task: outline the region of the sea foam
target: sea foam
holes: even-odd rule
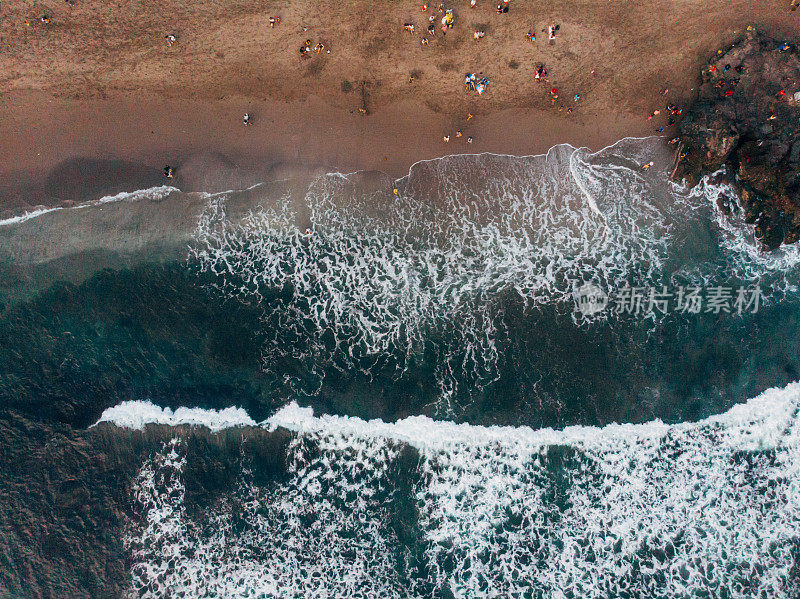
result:
[[[240,426],[252,426],[257,425],[242,408],[230,407],[218,411],[199,408],[180,407],[173,411],[169,408],[162,408],[148,401],[128,401],[105,410],[95,425],[105,422],[109,422],[121,427],[142,430],[146,424],[162,424],[172,426],[184,425],[203,426],[213,431]]]
[[[136,201],[144,199],[159,200],[166,198],[172,193],[179,191],[177,188],[169,186],[155,186],[150,188],[128,192],[123,192],[113,195],[104,196],[98,199],[85,202],[69,206],[39,207],[19,215],[12,216],[4,219],[0,219],[0,226],[6,226],[18,224],[50,213],[65,210],[77,210],[99,206],[108,203],[123,201]]]
[[[708,178],[691,193],[668,179],[661,138],[626,139],[597,152],[560,144],[542,156],[456,155],[415,163],[406,177],[376,185],[365,184],[365,173],[329,173],[311,182],[301,197],[264,195],[259,206],[241,214],[240,193],[213,195],[199,221],[190,255],[204,273],[214,273],[213,285],[227,295],[264,306],[264,368],[289,360],[307,366],[302,375],[288,378],[293,394],[315,394],[329,369],[372,374],[375,363],[398,380],[415,364],[432,355],[438,396],[435,402],[439,418],[460,419],[478,392],[500,380],[503,355],[520,323],[533,322],[543,308],[570,313],[577,327],[623,319],[609,309],[590,316],[574,309],[574,291],[587,282],[610,294],[632,287],[675,290],[678,286],[761,285],[763,303],[779,301],[781,293],[796,291],[800,250],[790,247],[766,256],[757,246],[749,225],[723,216],[715,203],[720,191]],[[654,328],[663,316],[654,312],[641,317],[642,328]],[[536,365],[527,365],[533,376],[524,385],[537,386]],[[536,401],[548,402],[551,392],[544,389]],[[641,168],[655,158],[662,160],[649,170]]]
[[[311,183],[302,198],[263,198],[263,205],[240,218],[229,217],[229,206],[237,202],[236,194],[220,194],[211,199],[199,222],[191,255],[203,271],[216,274],[215,285],[225,293],[251,303],[281,293],[282,305],[271,307],[265,317],[269,357],[310,359],[320,365],[360,372],[376,361],[395,365],[398,374],[428,349],[440,356],[436,376],[444,397],[462,383],[478,389],[498,379],[499,343],[509,325],[501,316],[509,298],[516,298],[527,311],[556,302],[570,301],[575,287],[590,280],[606,289],[620,288],[635,280],[643,284],[660,280],[676,223],[669,215],[672,187],[664,177],[639,169],[639,162],[657,150],[653,140],[625,140],[596,154],[566,145],[556,146],[543,156],[459,155],[416,163],[405,178],[376,187],[364,184],[363,173],[323,175]],[[454,417],[460,410],[445,401],[439,414]]]
[[[263,485],[249,480],[244,465],[241,483],[200,514],[186,511],[183,470],[187,457],[185,446],[177,438],[142,466],[134,490],[143,518],[131,524],[125,543],[133,556],[132,587],[138,597],[159,597],[168,590],[189,597],[477,597],[674,597],[679,596],[792,597],[797,589],[793,573],[800,535],[800,428],[797,423],[800,383],[763,394],[720,415],[689,424],[652,423],[536,430],[523,427],[484,427],[412,417],[393,423],[335,416],[315,416],[310,409],[289,404],[261,425],[270,428],[283,427],[296,432],[285,457],[289,477]]]

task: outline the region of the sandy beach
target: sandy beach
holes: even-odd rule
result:
[[[169,183],[184,190],[209,191],[243,187],[263,179],[280,178],[298,170],[380,170],[397,177],[405,175],[413,162],[448,154],[490,152],[523,155],[545,152],[559,142],[599,149],[625,136],[646,136],[654,133],[634,115],[615,114],[601,128],[563,119],[535,109],[505,109],[470,119],[469,128],[454,117],[409,100],[382,106],[366,117],[328,104],[316,97],[288,102],[239,98],[221,101],[164,99],[154,96],[134,103],[130,99],[92,100],[53,99],[41,93],[17,92],[10,97],[0,128],[15,139],[0,148],[2,206],[5,210],[63,201],[78,201],[91,188],[96,195],[167,183],[161,168],[168,163],[176,169],[176,178]],[[248,110],[255,115],[251,127],[243,127],[240,114]],[[444,144],[441,131],[451,131],[451,143]],[[466,133],[459,139],[452,135],[460,126]],[[112,160],[116,163],[96,163],[95,159]],[[466,143],[467,132],[475,141]]]
[[[95,0],[3,4],[0,29],[0,212],[9,215],[37,205],[80,201],[90,196],[164,183],[163,168],[169,163],[177,173],[172,183],[185,190],[227,189],[282,175],[288,169],[349,171],[374,168],[401,177],[418,160],[449,154],[481,152],[535,154],[561,142],[598,149],[626,136],[671,135],[664,108],[671,101],[683,106],[691,99],[702,64],[720,48],[728,46],[750,23],[774,36],[796,36],[798,22],[787,1],[692,2],[511,1],[508,14],[497,14],[494,3],[480,1],[471,9],[467,0],[447,4],[455,13],[455,26],[442,36],[435,2],[424,12],[421,2],[236,2],[224,6],[211,2],[151,1],[113,6]],[[463,88],[464,72],[477,72],[491,80],[483,96]],[[307,40],[325,47],[302,58],[298,49]],[[534,72],[540,63],[548,69],[548,81],[534,81]],[[425,32],[432,13],[438,28],[432,37]],[[557,38],[548,41],[547,26],[558,24]],[[253,125],[244,128],[241,115],[251,113]],[[269,28],[270,16],[280,17],[279,25]],[[415,33],[403,29],[404,23],[415,23]],[[476,41],[474,31],[485,31],[486,37]],[[164,36],[176,36],[171,47]],[[654,109],[663,113],[648,121]]]

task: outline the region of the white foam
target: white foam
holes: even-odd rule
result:
[[[99,199],[77,205],[73,208],[83,208],[121,201],[138,201],[144,199],[159,201],[164,199],[174,192],[180,191],[179,189],[171,186],[155,186],[150,188],[128,192],[121,192],[114,195],[103,196]]]
[[[791,596],[793,554],[800,531],[800,439],[797,420],[800,384],[773,389],[721,415],[695,423],[570,427],[562,431],[462,425],[414,417],[391,423],[330,416],[315,417],[311,410],[287,405],[263,425],[286,427],[298,433],[286,454],[289,475],[271,484],[254,485],[243,471],[243,484],[199,516],[186,514],[182,481],[185,449],[174,442],[143,466],[135,488],[144,521],[131,527],[125,543],[133,555],[132,587],[139,597],[159,597],[168,591],[188,597],[427,597],[450,593],[457,598],[542,596],[599,598],[613,596],[668,598],[707,593],[735,598]],[[405,445],[416,447],[418,459],[402,459]],[[396,522],[411,513],[414,522]],[[410,489],[397,482],[411,478]]]
[[[312,393],[328,367],[357,372],[378,361],[394,366],[398,377],[425,352],[436,357],[435,372],[441,393],[436,402],[438,418],[459,418],[471,396],[464,389],[482,389],[499,378],[498,362],[510,323],[504,319],[503,309],[520,301],[527,315],[541,306],[561,303],[572,309],[574,288],[590,282],[611,294],[629,286],[660,288],[663,284],[708,286],[760,284],[767,301],[780,299],[775,291],[797,291],[800,245],[765,254],[755,245],[751,226],[723,216],[713,201],[719,191],[708,179],[691,193],[669,181],[661,163],[646,171],[640,168],[664,151],[659,138],[625,139],[596,153],[566,145],[553,146],[545,155],[521,157],[497,154],[457,155],[416,162],[407,175],[382,189],[366,191],[359,187],[359,173],[331,173],[314,180],[302,198],[264,198],[264,205],[241,218],[228,218],[227,209],[236,194],[215,194],[200,219],[190,254],[204,270],[215,273],[215,285],[225,293],[252,302],[269,297],[270,311],[265,318],[265,367],[280,357],[314,363],[313,372],[288,382],[299,393]],[[609,309],[591,316],[571,311],[577,326],[615,317]],[[660,316],[649,314],[644,326],[656,327]],[[275,290],[285,291],[280,300],[273,299]],[[306,222],[311,222],[311,235],[305,233]]]
[[[60,207],[53,207],[51,208],[40,208],[15,216],[4,219],[0,219],[0,226],[6,226],[21,223],[44,214],[64,209]]]
[[[256,422],[250,418],[244,409],[235,407],[229,407],[218,411],[207,409],[180,407],[174,411],[169,408],[162,408],[149,401],[127,401],[105,410],[95,425],[104,422],[112,423],[120,427],[142,430],[147,424],[160,424],[172,426],[184,425],[203,426],[213,431],[242,426],[255,426]]]
[[[276,289],[292,291],[282,308],[271,313],[264,329],[276,337],[268,342],[272,352],[293,351],[300,343],[282,343],[278,336],[288,336],[307,344],[301,355],[350,370],[362,368],[361,362],[389,358],[401,372],[432,340],[426,332],[436,327],[448,329],[435,349],[442,356],[438,371],[440,387],[455,391],[456,379],[478,389],[497,379],[498,345],[506,326],[498,316],[504,297],[515,296],[530,310],[540,305],[572,300],[573,283],[591,280],[605,289],[621,288],[633,280],[643,284],[660,274],[669,246],[673,224],[663,217],[670,187],[662,178],[642,175],[635,162],[656,150],[653,140],[624,140],[596,154],[566,145],[556,146],[543,156],[463,155],[415,163],[406,177],[383,190],[365,192],[358,186],[358,175],[328,174],[313,182],[301,200],[265,198],[266,206],[232,222],[226,211],[229,199],[223,194],[213,198],[199,221],[191,256],[199,261],[202,270],[216,273],[218,287],[230,295],[256,302]],[[299,214],[309,215],[312,232],[307,236]],[[460,409],[452,404],[439,415],[457,417]],[[336,348],[332,352],[320,346],[321,338],[331,338]]]
[[[534,430],[529,427],[483,426],[434,420],[425,416],[413,416],[391,423],[378,419],[367,421],[356,417],[323,415],[314,417],[313,409],[300,407],[294,402],[282,408],[263,424],[271,429],[280,427],[302,434],[318,434],[381,438],[408,444],[422,451],[435,452],[446,450],[458,445],[480,446],[498,443],[536,448],[558,445],[597,449],[612,447],[622,442],[637,445],[659,439],[667,434],[686,433],[703,428],[720,427],[724,429],[727,443],[736,444],[742,451],[754,451],[774,448],[782,441],[787,426],[792,423],[800,398],[800,383],[794,383],[784,388],[771,389],[744,404],[738,404],[725,413],[699,421],[668,425],[659,420],[641,424],[613,424],[603,427],[573,426],[560,430],[549,428]]]
[[[122,192],[114,195],[104,196],[99,199],[89,201],[71,206],[42,207],[19,215],[0,220],[0,226],[7,226],[21,223],[49,213],[64,210],[76,210],[99,206],[109,203],[124,201],[138,201],[143,199],[160,200],[165,198],[170,194],[179,190],[177,188],[169,186],[156,186],[150,188],[128,192]]]
[[[699,184],[692,192],[696,197],[703,198],[711,208],[710,216],[719,233],[720,245],[726,250],[729,261],[729,269],[743,280],[758,281],[764,278],[771,288],[787,292],[797,292],[796,272],[800,262],[800,244],[783,245],[775,250],[764,251],[757,242],[753,225],[745,223],[743,210],[735,200],[736,192],[730,184],[716,182],[719,172],[704,177]],[[724,213],[718,205],[718,200],[724,197],[733,202],[734,210]]]

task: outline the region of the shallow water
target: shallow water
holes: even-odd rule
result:
[[[755,248],[748,226],[722,216],[715,202],[727,190],[709,181],[690,194],[666,180],[661,164],[646,172],[640,165],[660,152],[660,139],[630,139],[595,154],[559,145],[544,156],[454,156],[415,164],[408,176],[396,182],[336,173],[314,180],[300,200],[289,195],[269,198],[242,219],[231,219],[226,211],[236,194],[214,195],[201,217],[191,254],[221,293],[260,305],[269,339],[263,353],[264,370],[284,379],[291,389],[286,398],[309,397],[324,409],[348,413],[327,399],[326,383],[358,384],[360,394],[375,397],[398,388],[407,389],[395,414],[426,412],[443,418],[537,424],[697,418],[716,412],[765,388],[756,382],[767,363],[773,363],[775,339],[790,347],[786,357],[797,356],[797,346],[785,324],[796,315],[799,253],[794,247],[766,257]],[[758,310],[737,310],[734,299],[727,303],[731,313],[648,312],[648,292],[662,289],[673,296],[695,285],[707,295],[720,285],[735,291],[757,285],[764,295]],[[616,313],[613,305],[595,315],[576,310],[575,292],[588,282],[610,295],[638,287],[643,300],[632,313]],[[280,373],[276,367],[288,359],[300,366],[300,373]],[[796,371],[793,357],[779,367]],[[756,329],[769,329],[755,340],[750,332]],[[392,417],[381,410],[359,414]]]

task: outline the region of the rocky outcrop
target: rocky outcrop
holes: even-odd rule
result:
[[[739,190],[739,202],[748,223],[754,224],[757,239],[768,249],[796,242],[800,237],[800,60],[797,47],[763,36],[750,27],[745,38],[725,52],[720,51],[703,70],[699,96],[682,119],[679,148],[674,176],[693,187],[703,175],[725,167],[728,178]]]

